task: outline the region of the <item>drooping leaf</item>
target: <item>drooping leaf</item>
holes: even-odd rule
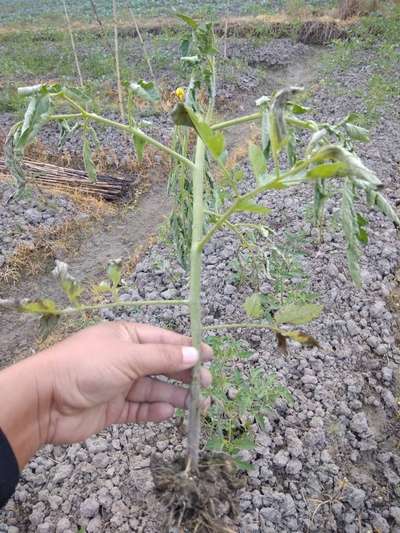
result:
[[[25,114],[22,125],[20,129],[18,138],[16,141],[15,146],[17,150],[24,150],[33,140],[42,126],[47,121],[50,110],[50,99],[48,95],[39,93],[32,96]]]
[[[369,133],[367,129],[357,126],[356,125],[351,123],[352,122],[347,122],[344,126],[346,131],[351,138],[351,139],[362,142],[368,142],[369,140]]]
[[[114,288],[118,287],[119,283],[120,285],[122,270],[122,260],[120,259],[116,259],[110,261],[107,268],[107,275],[110,280],[112,283]]]
[[[368,190],[367,195],[368,204],[372,207],[376,209],[385,215],[393,222],[396,227],[400,227],[400,220],[399,216],[390,204],[384,197],[382,194],[376,191]]]
[[[271,144],[271,148],[275,161],[283,147],[287,142],[287,129],[284,112],[285,111],[285,107],[290,97],[303,91],[303,88],[293,87],[280,90],[275,96],[271,104],[268,120],[269,120],[269,136]]]
[[[359,213],[357,213],[356,220],[357,220],[358,230],[357,237],[359,241],[363,244],[367,244],[368,242],[368,234],[365,228],[368,224],[368,220]]]
[[[97,178],[97,173],[95,165],[93,161],[92,156],[90,145],[90,142],[86,131],[83,137],[83,159],[85,170],[87,174],[90,181],[95,183]]]
[[[52,272],[53,276],[60,282],[61,286],[68,298],[70,302],[74,305],[79,305],[79,299],[84,289],[76,279],[70,274],[68,269],[68,265],[62,261],[56,260],[56,266]]]
[[[171,115],[176,125],[182,125],[192,127],[194,128],[215,159],[219,159],[224,153],[225,143],[224,136],[221,131],[213,131],[200,114],[196,113],[188,106],[182,103],[178,103]]]
[[[307,173],[307,178],[313,179],[317,179],[337,177],[343,177],[348,175],[349,171],[348,167],[345,163],[340,161],[337,161],[333,163],[324,163],[316,166],[310,169]]]
[[[354,283],[358,286],[362,285],[359,260],[361,255],[360,243],[358,237],[359,231],[359,227],[357,222],[357,218],[354,207],[354,186],[350,180],[346,179],[344,182],[342,192],[341,219],[342,228],[346,241],[346,252],[349,269]]]
[[[248,434],[244,434],[239,437],[231,441],[231,445],[239,451],[240,450],[251,450],[255,448],[256,444],[255,440]]]
[[[145,101],[153,103],[160,100],[160,95],[158,90],[154,83],[155,82],[148,82],[144,80],[140,80],[139,82],[130,82],[130,88],[135,95]]]
[[[263,303],[263,294],[256,293],[248,297],[247,297],[243,305],[244,310],[250,318],[262,318],[265,314]]]
[[[134,145],[136,154],[139,164],[143,161],[144,154],[144,150],[146,143],[146,141],[141,137],[134,133],[132,134],[132,138]]]
[[[279,324],[291,324],[295,325],[306,324],[319,317],[322,311],[323,306],[318,304],[299,304],[291,303],[279,309],[274,315],[274,320]]]
[[[262,177],[266,174],[267,170],[267,166],[262,149],[258,146],[253,143],[249,143],[249,157],[255,177],[258,185],[262,184]]]

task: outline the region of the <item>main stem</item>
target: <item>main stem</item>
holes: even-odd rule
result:
[[[201,309],[201,272],[202,250],[201,242],[203,235],[203,217],[204,213],[203,198],[203,193],[206,149],[202,140],[198,136],[197,141],[195,157],[195,168],[193,172],[193,215],[191,261],[190,294],[189,302],[191,319],[191,332],[193,345],[200,353],[202,336]],[[200,374],[201,363],[200,360],[193,370],[192,380],[190,392],[191,396],[191,401],[189,411],[188,441],[187,456],[187,470],[192,469],[196,469],[198,465],[200,440],[200,417],[201,413]]]

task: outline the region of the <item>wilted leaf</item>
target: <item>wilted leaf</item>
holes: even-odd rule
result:
[[[278,351],[279,351],[284,354],[287,355],[288,351],[286,337],[279,332],[276,332],[277,343],[278,347]]]
[[[140,80],[138,83],[132,82],[130,84],[130,88],[135,95],[145,101],[153,103],[160,100],[160,95],[158,90],[154,83],[155,82],[148,82],[144,80]]]
[[[84,289],[74,277],[69,273],[67,264],[61,261],[56,260],[56,266],[52,272],[53,276],[60,281],[60,283],[70,302],[75,305],[79,304],[79,299]]]
[[[27,110],[26,110],[23,122],[19,132],[18,138],[15,143],[16,149],[23,150],[34,138],[42,126],[47,120],[50,110],[50,99],[48,95],[39,93],[31,97]]]
[[[318,318],[322,312],[323,306],[318,304],[299,304],[291,303],[279,309],[274,315],[274,320],[279,324],[291,324],[296,325],[309,323],[316,318]]]
[[[250,450],[255,448],[256,444],[255,440],[251,438],[249,434],[243,434],[238,438],[232,441],[231,444],[233,446],[239,451],[240,450]]]
[[[260,147],[252,143],[249,143],[249,157],[255,177],[256,177],[257,184],[262,184],[262,179],[261,181],[262,176],[266,174],[267,170],[267,166],[263,151]]]
[[[111,260],[108,265],[107,270],[107,275],[110,280],[112,283],[114,288],[118,287],[119,284],[121,280],[122,266],[122,261],[121,259],[117,259],[115,260]]]
[[[143,161],[144,154],[144,150],[146,143],[146,141],[141,137],[134,133],[133,135],[132,133],[132,139],[134,144],[135,150],[139,164]]]
[[[358,232],[357,237],[360,242],[364,244],[368,244],[368,234],[365,228],[368,224],[368,220],[365,218],[359,213],[357,213],[357,217],[356,218],[358,226]]]
[[[342,177],[348,175],[349,171],[348,167],[344,162],[338,161],[334,163],[326,163],[318,165],[314,167],[307,172],[307,178],[316,179],[328,178],[335,177]]]
[[[196,131],[215,159],[219,159],[224,154],[225,142],[222,132],[212,130],[210,127],[199,114],[194,112],[190,107],[182,103],[178,103],[171,115],[176,125],[182,125],[195,128]]]
[[[299,330],[291,331],[280,330],[280,335],[284,337],[289,338],[305,346],[310,347],[319,347],[319,343],[314,337],[303,332]]]
[[[86,133],[83,139],[83,159],[85,170],[87,174],[90,181],[95,183],[97,178],[97,173],[95,165],[93,161],[92,156],[89,139]]]

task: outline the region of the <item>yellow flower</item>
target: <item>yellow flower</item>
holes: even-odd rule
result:
[[[182,87],[178,87],[175,92],[176,95],[178,99],[179,99],[182,103],[185,97],[185,89]]]

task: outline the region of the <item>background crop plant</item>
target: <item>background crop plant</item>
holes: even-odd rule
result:
[[[358,210],[360,199],[365,198],[369,206],[380,211],[398,226],[400,219],[381,193],[382,185],[376,174],[366,167],[355,152],[354,143],[368,140],[367,131],[354,124],[353,116],[349,115],[337,124],[320,123],[305,117],[312,111],[295,101],[302,91],[298,86],[284,89],[271,96],[264,95],[257,99],[255,113],[219,122],[215,120],[217,46],[211,24],[201,24],[184,15],[179,15],[189,29],[181,47],[183,63],[191,74],[187,86],[177,94],[177,104],[171,116],[175,126],[172,148],[144,133],[134,114],[138,100],[154,103],[160,99],[155,83],[142,80],[128,83],[127,122],[118,122],[93,111],[91,102],[83,90],[55,84],[44,84],[20,89],[19,94],[30,99],[23,119],[11,128],[5,148],[8,167],[16,179],[17,187],[14,202],[25,191],[25,179],[22,163],[25,149],[36,137],[42,127],[51,121],[60,124],[64,137],[78,126],[83,135],[83,158],[89,179],[97,179],[90,147],[97,139],[93,125],[113,127],[127,135],[140,161],[148,143],[170,157],[174,163],[168,186],[175,201],[170,225],[178,259],[188,273],[190,289],[188,299],[120,301],[119,296],[122,262],[112,261],[106,271],[107,279],[99,283],[98,290],[110,296],[110,303],[90,304],[82,302],[82,286],[70,275],[66,264],[58,263],[54,272],[68,299],[68,306],[62,307],[49,298],[0,301],[1,307],[40,315],[42,329],[47,330],[65,315],[95,311],[106,307],[137,308],[144,306],[185,306],[190,316],[193,345],[199,350],[203,337],[201,294],[202,255],[205,247],[221,229],[229,231],[264,265],[260,276],[271,274],[271,259],[280,255],[267,222],[270,209],[259,200],[268,200],[268,192],[310,186],[314,188],[314,216],[317,223],[322,224],[327,193],[326,182],[334,179],[341,187],[341,222],[350,272],[355,284],[361,285],[359,262],[363,246],[367,241],[367,220]],[[188,427],[187,456],[170,464],[153,464],[153,471],[156,487],[163,490],[170,509],[167,519],[167,527],[184,527],[197,531],[227,531],[220,510],[220,501],[231,501],[231,494],[237,487],[234,464],[222,454],[200,456],[201,419],[199,364],[193,371]],[[246,380],[234,371],[222,374],[223,359],[217,359],[216,400],[205,424],[206,432],[219,416],[222,423],[214,432],[214,448],[234,454],[249,441],[246,424],[249,410],[261,422],[266,410],[277,397],[287,394],[271,377],[266,383],[259,371],[253,370]],[[242,323],[222,323],[208,328],[212,333],[242,328],[269,330],[276,337],[278,349],[286,352],[288,341],[295,341],[305,346],[316,346],[319,342],[300,328],[319,316],[323,307],[310,301],[294,302],[287,297],[283,286],[272,310],[262,293],[255,291],[242,303],[250,321]],[[229,167],[224,134],[226,129],[248,122],[260,124],[260,143],[249,143],[248,153],[253,179],[251,188],[243,184],[244,172],[239,166]],[[304,148],[296,143],[297,133],[305,131],[310,135]],[[229,392],[226,387],[238,391],[227,404],[223,396]],[[229,505],[228,516],[234,517],[235,505]],[[234,415],[243,427],[231,423]]]

